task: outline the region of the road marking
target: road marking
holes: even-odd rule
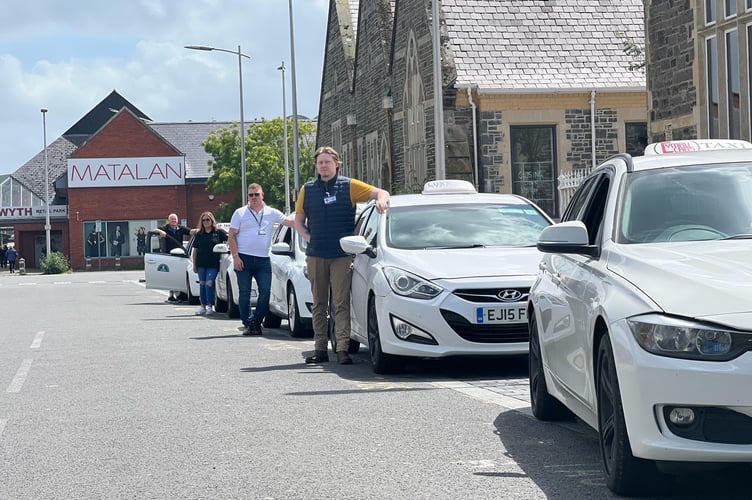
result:
[[[530,407],[530,403],[513,397],[508,396],[486,389],[478,387],[459,381],[452,381],[450,382],[433,382],[437,386],[454,390],[473,398],[484,402],[498,405],[506,408],[524,413],[531,413]]]
[[[36,335],[30,347],[32,349],[36,349],[40,347],[41,346],[41,342],[45,332],[41,331],[36,334]]]
[[[12,380],[6,392],[11,393],[19,393],[29,373],[31,366],[33,362],[33,359],[25,359],[22,363],[16,374]]]
[[[56,281],[52,283],[55,285],[63,285],[72,284],[72,282],[70,281]]]

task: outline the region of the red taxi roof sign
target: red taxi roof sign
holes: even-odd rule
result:
[[[437,180],[426,182],[421,193],[425,195],[432,194],[473,194],[477,192],[473,184],[468,181],[453,179],[447,180]]]
[[[742,140],[720,139],[699,139],[695,140],[688,140],[668,141],[649,144],[645,149],[644,154],[649,155],[671,154],[678,153],[703,151],[718,150],[729,150],[752,149],[752,143]]]

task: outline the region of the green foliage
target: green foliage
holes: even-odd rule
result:
[[[622,40],[622,51],[628,56],[632,58],[632,62],[628,66],[629,71],[641,71],[644,75],[646,63],[644,51],[644,47],[640,45],[623,32],[617,32],[616,37]]]
[[[249,124],[245,140],[246,160],[246,181],[248,185],[255,182],[263,186],[265,202],[272,207],[284,209],[285,200],[284,171],[284,125],[281,117],[270,120],[262,119],[259,123]],[[244,193],[240,193],[241,177],[240,169],[241,161],[240,136],[238,124],[233,124],[227,128],[214,130],[202,144],[207,152],[213,156],[210,166],[211,176],[207,181],[207,190],[221,194],[231,192],[238,193],[232,204],[220,204],[215,213],[217,220],[228,221],[234,210],[246,202]],[[298,149],[300,180],[301,184],[313,176],[313,159],[316,125],[310,121],[298,120]],[[288,147],[290,192],[294,190],[294,173],[292,119],[288,120]]]
[[[68,259],[60,252],[52,252],[52,253],[43,257],[40,264],[43,274],[60,274],[70,272],[70,264]]]

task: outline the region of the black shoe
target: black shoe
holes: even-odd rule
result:
[[[169,301],[167,302],[178,302],[178,299],[173,296],[169,296],[167,300]]]
[[[256,321],[251,321],[250,326],[251,335],[259,336],[263,334],[262,328],[260,323]]]
[[[250,326],[244,326],[242,333],[243,336],[250,336],[252,335]]]
[[[313,356],[305,357],[305,363],[312,364],[328,362],[329,360],[327,351],[319,350],[315,350]]]
[[[337,356],[339,364],[346,365],[352,364],[352,360],[348,353],[345,351],[339,351],[338,353],[337,351]]]

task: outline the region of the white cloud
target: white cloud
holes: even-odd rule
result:
[[[237,56],[228,53],[190,51],[184,45],[208,45],[233,50],[239,45],[252,58],[243,61],[244,110],[246,119],[280,116],[282,107],[281,76],[277,68],[282,60],[290,68],[288,2],[281,0],[220,0],[109,2],[31,0],[24,2],[12,2],[0,12],[0,120],[0,173],[11,173],[43,148],[41,108],[47,108],[47,137],[49,143],[59,136],[114,89],[156,121],[238,120],[239,116]],[[294,0],[298,113],[310,116],[317,115],[328,8],[328,0]],[[287,71],[287,112],[291,110],[290,71]]]

